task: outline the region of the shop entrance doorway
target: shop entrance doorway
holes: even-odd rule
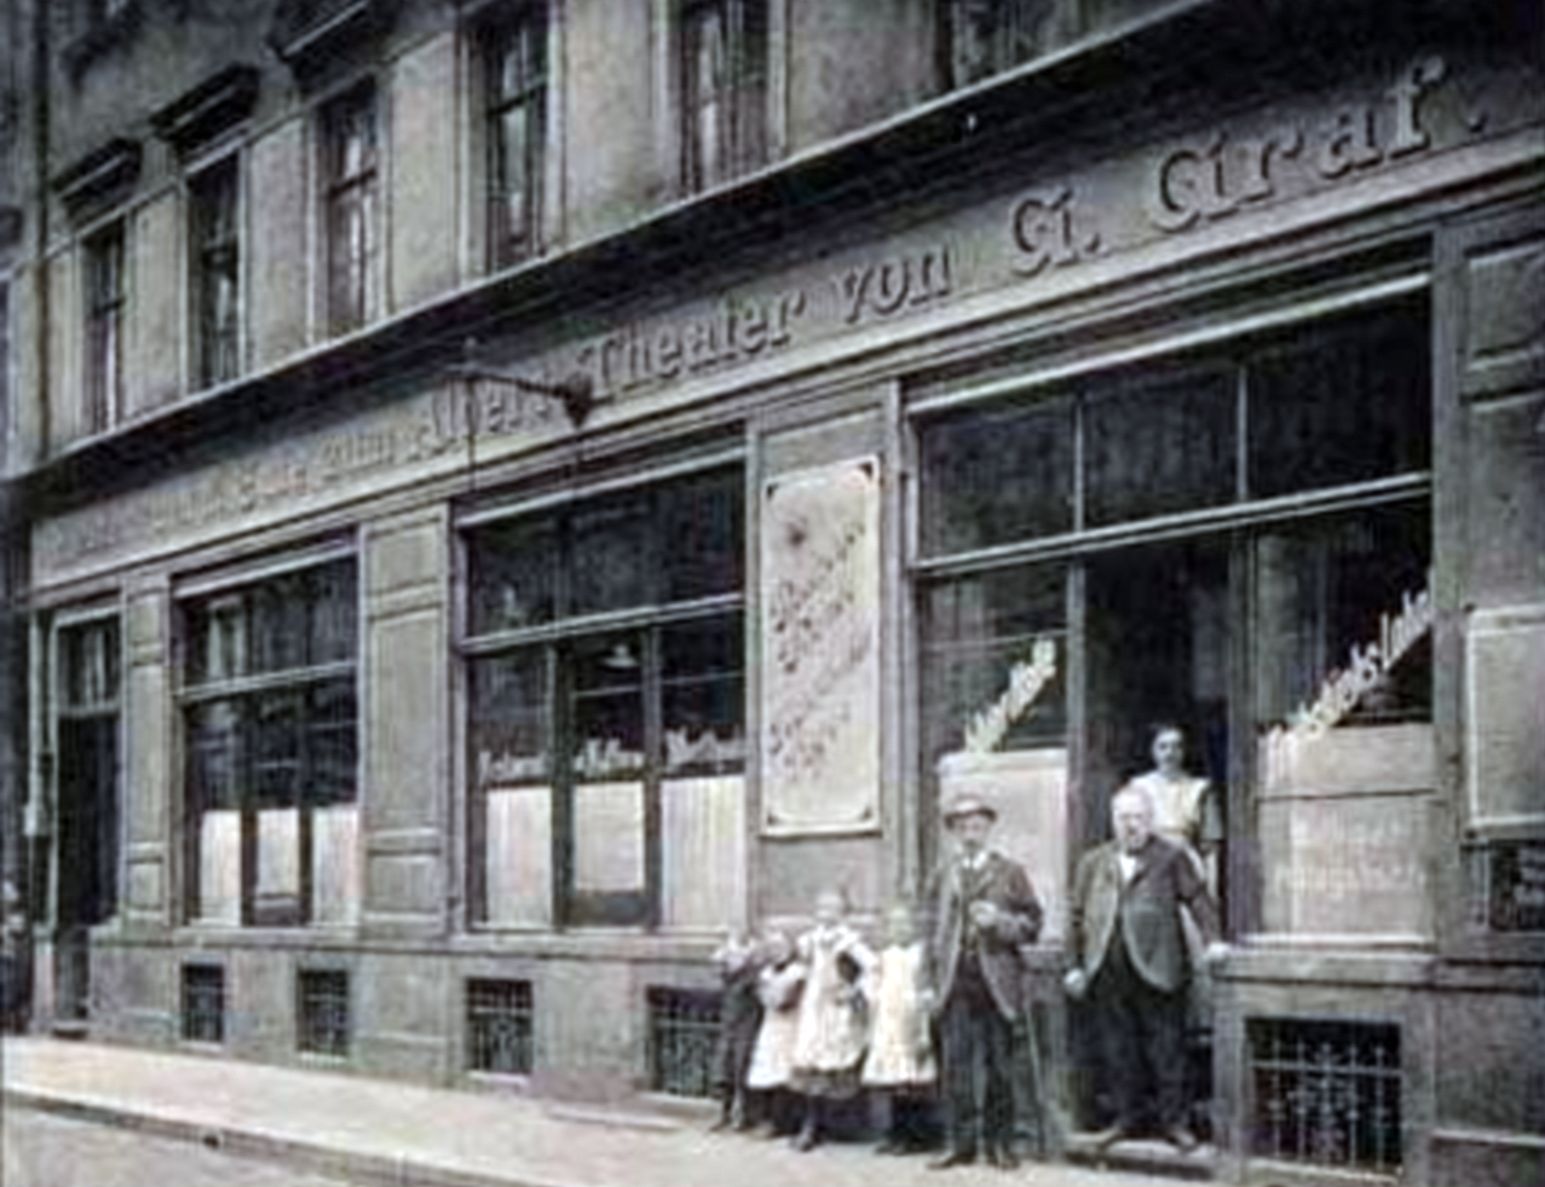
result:
[[[1085,845],[1096,844],[1110,837],[1109,810],[1112,797],[1127,781],[1155,769],[1151,746],[1157,729],[1173,726],[1183,733],[1187,775],[1207,779],[1211,787],[1199,824],[1209,881],[1221,904],[1224,842],[1223,793],[1229,765],[1229,679],[1232,643],[1229,551],[1226,540],[1208,539],[1161,543],[1121,550],[1091,560],[1087,569],[1087,710],[1085,718]],[[1188,1090],[1194,1131],[1206,1134],[1211,1090],[1211,1012],[1205,982],[1193,988],[1187,1014]]]

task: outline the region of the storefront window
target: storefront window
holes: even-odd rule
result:
[[[734,469],[689,478],[511,525],[479,528],[467,536],[474,634],[467,640],[471,694],[472,846],[482,858],[473,864],[471,894],[477,919],[496,927],[601,924],[720,925],[733,917],[733,896],[717,892],[738,880],[745,752],[741,596],[742,476]],[[504,609],[511,604],[543,607],[523,618]],[[603,611],[611,625],[591,627],[585,619]],[[536,626],[540,639],[521,635]]]
[[[1249,484],[1252,497],[1267,497],[1426,470],[1429,465],[1431,420],[1428,343],[1425,317],[1384,313],[1354,320],[1331,333],[1299,334],[1292,340],[1259,353],[1249,367]]]
[[[922,495],[924,549],[930,554],[964,551],[1026,538],[1059,534],[1073,529],[1074,421],[1071,399],[1053,398],[1004,412],[952,418],[927,427],[920,439],[925,478]]]
[[[1114,384],[1098,390],[1084,405],[1085,525],[1100,526],[1231,502],[1237,491],[1235,380],[1230,370],[1205,370],[1169,378]]]
[[[289,926],[311,923],[351,923],[357,919],[357,719],[354,660],[357,648],[354,565],[340,561],[277,576],[184,603],[185,647],[184,690],[193,916],[208,923]]]

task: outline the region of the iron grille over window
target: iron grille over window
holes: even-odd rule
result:
[[[90,433],[103,432],[114,422],[122,405],[122,337],[125,297],[123,227],[116,223],[92,236],[86,245],[86,295],[87,406],[85,428]]]
[[[201,386],[210,386],[236,377],[239,365],[238,346],[239,316],[238,304],[240,249],[237,214],[237,161],[231,157],[198,176],[190,185],[194,314],[196,331],[198,380]]]
[[[303,1052],[342,1058],[348,1056],[350,1043],[349,977],[347,972],[339,970],[303,970],[298,973],[297,990],[297,1047]]]
[[[512,18],[489,25],[485,36],[487,171],[490,260],[499,268],[532,256],[540,250],[543,169],[546,126],[547,68],[545,9],[542,3],[530,3],[519,9]]]
[[[765,0],[687,0],[682,9],[681,61],[683,180],[689,193],[711,188],[764,162],[766,151],[767,75],[767,16]]]
[[[1395,1174],[1401,1169],[1401,1049],[1399,1028],[1395,1025],[1294,1019],[1249,1019],[1247,1025],[1253,1097],[1251,1116],[1251,1152],[1259,1156],[1311,1163],[1322,1166]]]
[[[185,1041],[216,1044],[222,1043],[224,1037],[225,983],[223,968],[219,966],[190,964],[183,967],[181,993],[182,1036]]]
[[[377,103],[374,88],[365,84],[336,100],[324,111],[324,161],[327,245],[328,312],[332,331],[338,334],[364,325],[379,314],[381,299],[381,219],[379,193]]]
[[[473,1071],[515,1075],[530,1074],[533,1064],[533,1012],[531,983],[524,981],[474,979],[468,982],[466,990],[468,1065]]]
[[[709,1097],[713,1092],[714,1052],[720,1026],[720,996],[715,992],[656,987],[648,990],[650,1086],[653,1091],[688,1097]]]

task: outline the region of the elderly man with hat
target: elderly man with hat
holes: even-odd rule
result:
[[[1020,946],[1036,940],[1043,914],[1024,867],[987,846],[998,813],[987,801],[962,794],[948,803],[943,819],[955,841],[955,852],[945,857],[930,881],[926,899],[930,914],[929,952],[942,1051],[943,1093],[950,1144],[947,1154],[932,1165],[935,1170],[972,1163],[982,1154],[999,1167],[1010,1170],[1019,1164],[1013,1145],[1015,1119],[1013,1077],[1015,1026],[1023,1010],[1024,971]]]

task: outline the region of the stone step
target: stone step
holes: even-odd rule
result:
[[[1217,1149],[1210,1144],[1202,1144],[1190,1153],[1183,1153],[1168,1143],[1154,1139],[1123,1140],[1104,1150],[1100,1150],[1092,1134],[1072,1133],[1066,1138],[1065,1153],[1069,1161],[1102,1169],[1112,1169],[1187,1180],[1210,1180],[1216,1177],[1220,1161]]]

